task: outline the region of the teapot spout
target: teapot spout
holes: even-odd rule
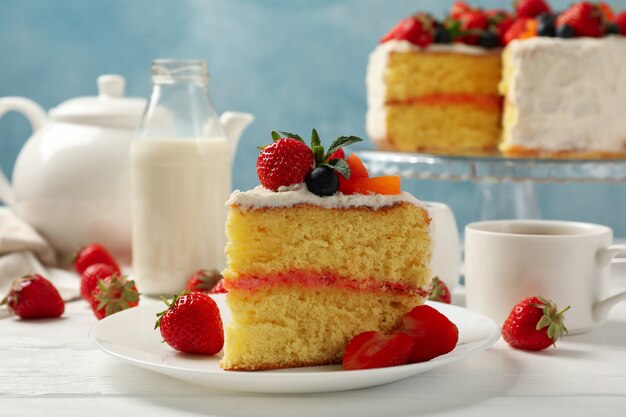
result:
[[[220,117],[220,121],[226,133],[232,158],[234,161],[234,157],[241,135],[247,126],[254,120],[254,116],[248,113],[234,112],[224,112]]]

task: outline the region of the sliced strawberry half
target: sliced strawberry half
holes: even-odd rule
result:
[[[347,345],[343,360],[343,365],[345,370],[369,369],[401,365],[406,363],[413,349],[413,338],[405,333],[394,333],[389,335],[376,331],[368,331],[356,335]]]
[[[458,327],[453,323],[444,315],[435,309],[427,305],[420,305],[404,315],[395,331],[409,334],[413,339],[414,347],[409,358],[409,363],[422,362],[427,361],[441,355],[448,353],[454,349],[458,341]]]

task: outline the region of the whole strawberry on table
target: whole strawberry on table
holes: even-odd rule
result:
[[[106,317],[129,308],[136,307],[139,303],[139,293],[133,280],[131,280],[126,276],[121,276],[117,274],[113,274],[103,279],[99,279],[90,299],[90,305],[95,316],[100,320]]]
[[[434,277],[432,281],[432,289],[428,299],[431,301],[444,302],[442,303],[451,304],[451,294],[449,289],[445,282],[438,277]]]
[[[61,316],[64,312],[65,308],[65,304],[58,291],[53,284],[41,275],[36,274],[22,277],[14,281],[8,294],[0,303],[0,305],[6,305],[11,313],[23,319],[55,318]]]
[[[185,289],[190,291],[213,292],[214,288],[222,282],[222,276],[218,271],[214,270],[201,269],[197,271],[189,277]]]
[[[514,348],[526,350],[536,351],[545,349],[551,345],[555,346],[556,341],[567,332],[564,322],[564,313],[571,307],[567,306],[560,311],[553,301],[540,296],[532,296],[524,299],[514,306],[508,317],[505,321],[502,327],[502,335],[504,340]]]
[[[121,270],[118,263],[108,250],[98,243],[91,243],[82,247],[75,253],[73,261],[76,272],[80,275],[84,272],[86,268],[94,264],[105,264],[110,266],[119,274]]]
[[[91,243],[81,248],[74,257],[74,266],[80,277],[80,289],[81,297],[89,303],[94,314],[99,320],[110,315],[126,309],[139,305],[139,294],[134,281],[121,274],[121,270],[118,263],[108,250],[98,243]]]

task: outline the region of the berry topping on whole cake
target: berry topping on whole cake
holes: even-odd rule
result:
[[[613,32],[610,33],[617,33],[622,35],[626,35],[626,11],[624,11],[618,14],[617,14],[611,19],[611,23],[610,28]]]
[[[421,13],[403,19],[386,34],[381,38],[381,43],[390,40],[406,40],[418,46],[425,47],[432,43],[435,36],[435,22],[431,15]]]
[[[334,140],[326,151],[317,132],[314,128],[311,134],[310,146],[297,134],[282,131],[278,132],[273,131],[271,135],[273,142],[269,145],[259,148],[261,152],[257,160],[257,174],[261,184],[264,188],[277,192],[281,191],[283,187],[287,188],[304,183],[309,192],[322,197],[331,196],[339,192],[346,194],[375,194],[394,195],[400,193],[400,176],[383,176],[370,178],[366,168],[360,159],[354,153],[347,157],[343,148],[363,140],[355,136],[341,136]]]
[[[503,47],[515,39],[524,39],[538,36],[567,38],[584,37],[601,37],[609,35],[626,35],[626,12],[616,14],[606,2],[576,2],[560,13],[554,12],[546,0],[518,0],[513,3],[513,12],[497,9],[484,9],[472,6],[462,0],[454,2],[447,16],[440,21],[428,14],[418,13],[403,19],[381,38],[381,43],[393,40],[403,40],[423,48],[427,47],[433,43],[438,44],[458,43],[478,46],[488,49]]]

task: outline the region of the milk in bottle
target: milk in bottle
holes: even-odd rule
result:
[[[137,137],[131,145],[131,183],[133,274],[139,289],[143,294],[172,296],[182,290],[189,276],[199,269],[214,269],[221,271],[225,266],[224,248],[226,241],[224,229],[226,214],[225,202],[231,190],[231,157],[226,137],[208,95],[206,61],[156,60],[152,66],[153,90]]]

